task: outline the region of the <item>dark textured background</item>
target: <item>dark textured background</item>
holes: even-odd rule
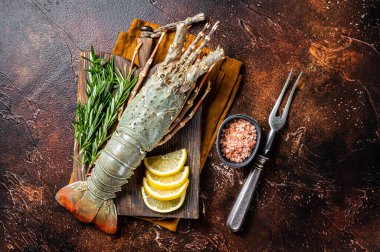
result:
[[[46,251],[65,250],[92,251],[163,250],[219,250],[224,251],[277,250],[297,251],[320,250],[380,250],[380,143],[379,139],[380,65],[379,49],[380,5],[378,1],[322,1],[318,0],[264,1],[122,1],[0,0],[0,179],[0,250]],[[119,218],[118,233],[114,236],[106,235],[90,225],[82,224],[54,201],[55,192],[67,183],[72,166],[73,134],[71,123],[74,117],[76,94],[76,70],[80,50],[87,50],[91,44],[99,51],[111,51],[119,31],[128,29],[133,16],[162,24],[187,17],[203,11],[212,21],[222,20],[221,27],[211,42],[212,46],[221,45],[228,55],[244,62],[244,81],[231,113],[245,113],[255,117],[262,126],[264,133],[268,132],[267,117],[290,67],[305,71],[303,90],[296,95],[287,125],[277,138],[270,163],[264,174],[243,231],[238,234],[230,234],[225,225],[226,218],[247,174],[241,170],[227,168],[220,163],[213,148],[201,178],[201,204],[203,213],[198,221],[181,221],[176,234],[133,218]]]

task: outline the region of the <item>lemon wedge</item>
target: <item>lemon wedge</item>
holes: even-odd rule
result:
[[[146,193],[151,197],[155,199],[164,201],[171,200],[178,198],[185,192],[189,184],[189,180],[187,178],[185,183],[179,187],[175,189],[165,190],[157,189],[153,187],[151,187],[147,182],[147,180],[144,176],[143,181],[143,186]]]
[[[161,213],[168,213],[176,210],[182,206],[184,202],[186,196],[186,192],[182,193],[179,198],[174,199],[165,201],[157,200],[151,197],[145,192],[144,187],[141,187],[142,195],[144,201],[147,207],[154,211]]]
[[[149,157],[145,158],[143,162],[144,162],[145,167],[149,170],[149,172],[158,176],[167,176],[172,175],[180,171],[183,167],[186,161],[187,157],[187,153],[186,149],[182,149],[177,151],[169,153],[165,155]]]
[[[179,187],[185,183],[187,178],[188,178],[189,172],[189,168],[190,167],[186,166],[184,168],[177,173],[169,176],[160,176],[150,173],[147,169],[145,172],[146,178],[149,185],[155,188],[160,189],[166,190],[169,189],[174,189]]]

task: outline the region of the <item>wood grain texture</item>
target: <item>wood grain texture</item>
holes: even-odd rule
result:
[[[199,218],[199,178],[200,154],[201,110],[198,110],[191,121],[171,139],[163,145],[156,148],[146,156],[165,154],[183,148],[188,149],[188,158],[186,164],[190,169],[189,179],[190,181],[185,201],[181,208],[171,213],[163,214],[155,212],[146,207],[141,194],[142,179],[144,175],[145,167],[141,164],[135,171],[135,173],[124,187],[122,192],[117,195],[116,202],[118,214],[122,215],[146,217],[177,217],[195,219]],[[78,90],[77,103],[84,103],[86,100],[86,78],[87,74],[85,70],[89,67],[89,61],[82,57],[89,58],[89,52],[82,52],[80,61],[78,65]],[[77,142],[75,140],[74,147],[73,169],[74,177],[73,181],[84,180],[86,174],[82,172],[82,166],[78,161],[80,158]],[[128,70],[130,62],[119,56],[114,56],[114,65],[125,74],[125,70]],[[111,54],[101,52],[97,54],[100,58],[109,59]],[[154,72],[156,68],[152,68],[150,74]]]

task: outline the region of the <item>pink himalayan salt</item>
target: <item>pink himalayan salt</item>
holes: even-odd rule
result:
[[[248,121],[244,119],[235,119],[228,123],[227,123],[222,131],[220,139],[220,144],[222,155],[227,159],[234,162],[241,162],[247,159],[251,155],[252,150],[256,143],[256,130],[255,126]]]

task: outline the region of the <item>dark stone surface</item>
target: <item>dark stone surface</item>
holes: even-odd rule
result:
[[[160,1],[77,1],[0,0],[0,186],[0,250],[37,251],[117,251],[140,250],[204,250],[239,251],[284,250],[288,251],[353,250],[380,251],[380,151],[379,134],[380,92],[379,21],[380,5],[378,1],[320,1],[316,0],[268,1]],[[225,167],[220,163],[213,148],[201,178],[201,204],[204,212],[198,221],[181,221],[176,234],[135,218],[120,218],[118,233],[114,236],[106,235],[91,225],[82,224],[54,201],[55,192],[67,183],[72,166],[73,132],[71,125],[74,115],[76,95],[76,68],[80,50],[86,50],[92,44],[99,51],[111,51],[119,31],[128,29],[133,16],[162,24],[187,17],[202,11],[213,21],[221,19],[222,25],[211,42],[212,46],[221,45],[229,56],[242,60],[245,64],[243,85],[230,113],[246,113],[256,118],[267,134],[267,117],[291,67],[305,71],[304,88],[296,95],[287,125],[277,137],[270,162],[264,174],[242,232],[232,235],[225,226],[226,218],[248,172]]]

